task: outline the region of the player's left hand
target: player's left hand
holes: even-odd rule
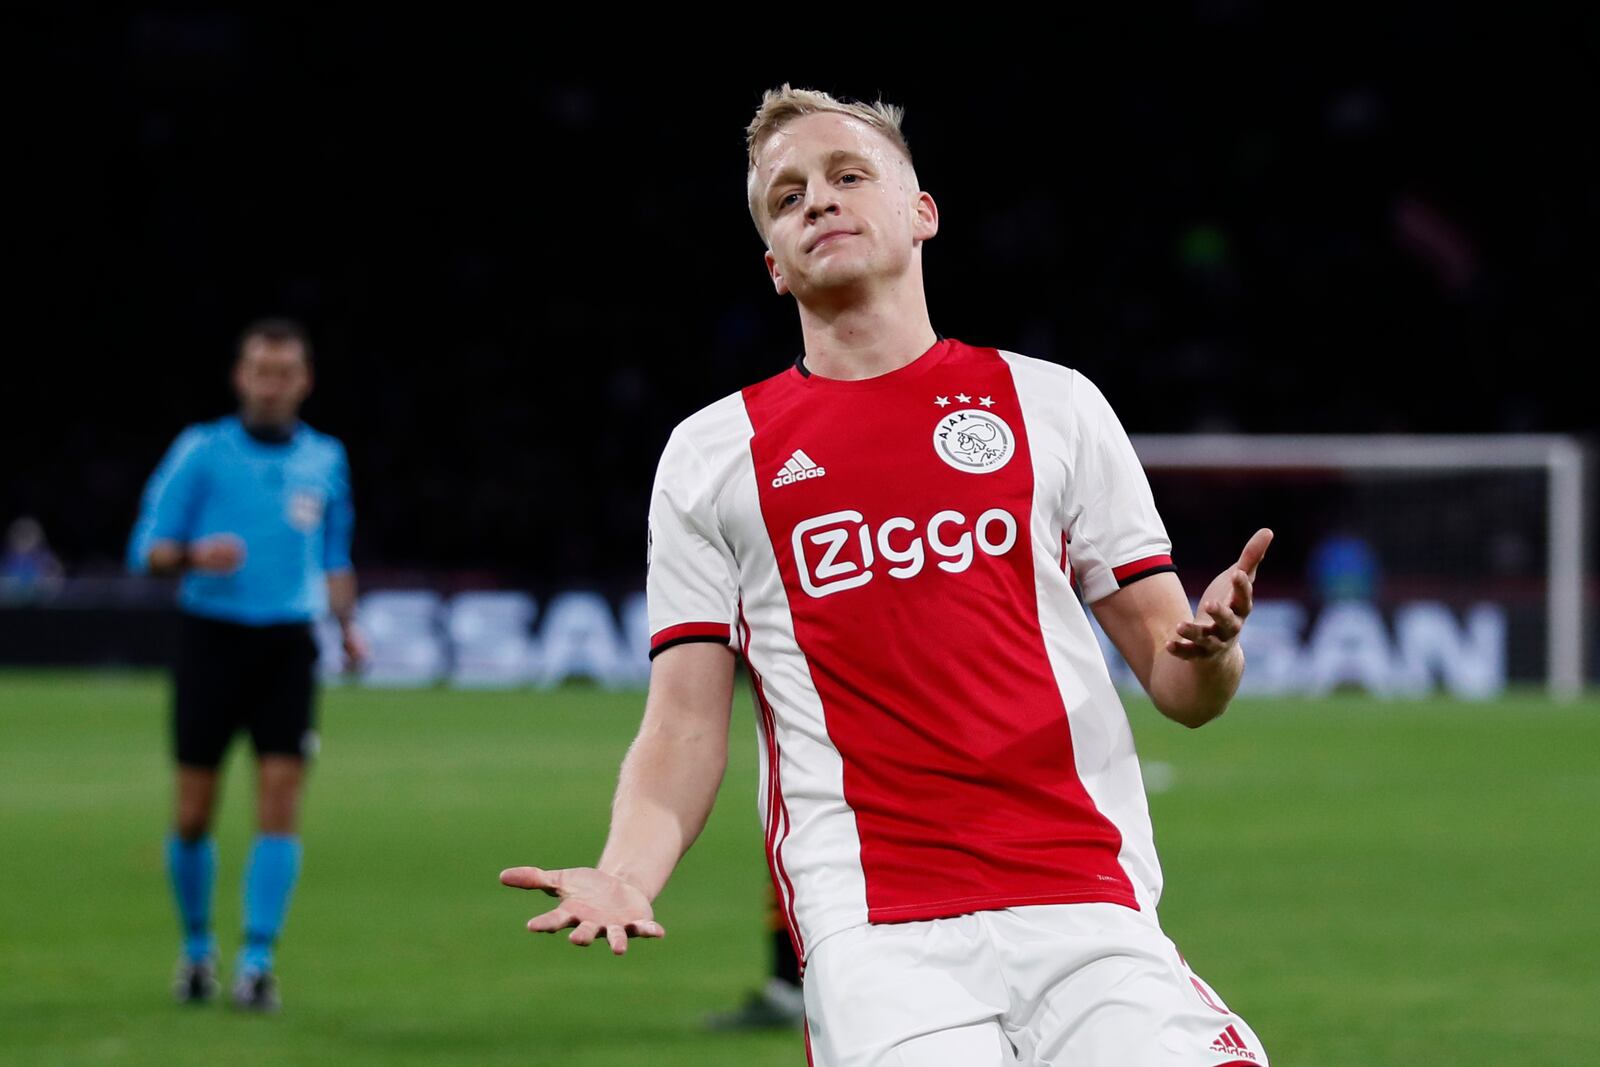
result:
[[[1204,592],[1194,621],[1177,624],[1175,637],[1167,642],[1166,649],[1170,654],[1189,660],[1207,659],[1228,653],[1235,647],[1245,619],[1253,608],[1253,585],[1259,565],[1273,538],[1273,532],[1263,527],[1250,538],[1236,564],[1216,577]]]
[[[361,630],[352,622],[341,624],[342,647],[345,659],[345,670],[353,672],[365,667],[370,655],[369,646]]]

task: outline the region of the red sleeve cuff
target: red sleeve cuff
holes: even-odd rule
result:
[[[1177,571],[1170,555],[1154,555],[1130,562],[1112,569],[1119,588],[1155,574]]]
[[[675,645],[694,642],[716,642],[727,645],[730,641],[731,627],[725,623],[692,622],[667,627],[653,634],[650,643],[650,655],[652,659],[660,652]]]

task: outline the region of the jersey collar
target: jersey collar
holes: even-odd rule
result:
[[[800,378],[811,378],[811,370],[806,370],[805,359],[805,352],[795,357],[795,370],[800,371]],[[922,358],[940,346],[947,339],[937,330],[933,330],[933,336],[939,340],[933,342],[933,349],[928,349],[928,352],[924,352],[912,361],[912,363],[922,362]],[[865,378],[858,381],[873,381],[875,379]],[[819,381],[829,381],[829,379],[819,379]],[[891,375],[895,371],[890,371]],[[882,373],[879,378],[883,378]]]

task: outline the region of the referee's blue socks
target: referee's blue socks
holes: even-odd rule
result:
[[[246,941],[239,958],[240,970],[271,971],[273,947],[283,924],[291,894],[298,875],[301,861],[301,844],[297,835],[260,834],[255,838],[246,872],[244,893]]]
[[[184,934],[184,953],[190,963],[198,963],[215,954],[215,939],[211,929],[211,905],[216,863],[216,849],[214,839],[208,835],[192,842],[185,842],[175,832],[168,835],[166,845],[168,870]]]

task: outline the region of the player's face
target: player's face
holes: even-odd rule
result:
[[[311,388],[312,377],[304,349],[297,341],[274,341],[260,336],[247,339],[234,371],[234,383],[246,421],[255,424],[282,426],[293,421]]]
[[[764,259],[778,294],[793,293],[800,301],[899,277],[909,270],[921,242],[937,233],[938,215],[931,196],[917,189],[913,169],[896,147],[866,124],[837,113],[820,113],[796,119],[770,138],[761,150],[752,180],[769,247]]]

